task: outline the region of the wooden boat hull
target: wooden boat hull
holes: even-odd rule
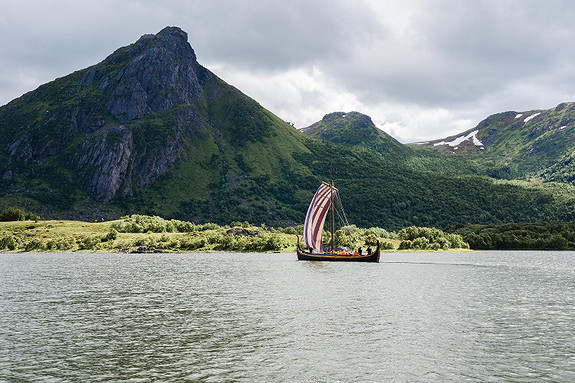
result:
[[[380,248],[378,242],[376,249],[372,253],[364,255],[358,256],[354,256],[331,254],[315,254],[307,252],[301,249],[299,243],[299,239],[298,237],[297,250],[297,254],[298,260],[313,261],[324,261],[347,262],[379,262],[380,254]]]

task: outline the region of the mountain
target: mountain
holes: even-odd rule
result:
[[[237,189],[254,187],[259,176],[276,182],[279,167],[289,172],[308,171],[293,160],[292,154],[308,151],[302,143],[299,132],[235,88],[227,84],[197,62],[195,53],[187,40],[187,34],[177,27],[167,27],[155,35],[145,35],[133,44],[119,49],[100,63],[46,84],[0,108],[0,132],[3,139],[0,154],[0,179],[5,201],[36,202],[44,208],[43,215],[56,215],[59,210],[74,208],[73,216],[106,213],[114,217],[119,212],[143,210],[173,214],[182,209],[182,205],[195,206],[194,211],[202,210],[207,217],[225,194]],[[265,198],[261,203],[273,204]]]
[[[326,115],[321,121],[301,130],[306,134],[317,139],[349,148],[372,164],[376,163],[386,168],[362,174],[365,179],[378,182],[373,187],[359,176],[362,172],[350,173],[345,181],[358,187],[347,190],[360,200],[359,206],[374,206],[390,215],[387,219],[389,227],[398,227],[397,218],[407,219],[417,225],[452,227],[463,223],[478,222],[531,222],[551,220],[572,220],[575,216],[575,186],[565,182],[569,178],[546,179],[547,183],[527,181],[528,177],[510,176],[503,182],[497,175],[501,172],[492,167],[492,161],[508,161],[514,157],[501,158],[502,154],[518,144],[513,127],[509,136],[497,135],[500,131],[493,127],[493,116],[480,125],[490,134],[487,139],[480,141],[480,129],[474,129],[446,139],[417,144],[403,145],[374,126],[369,117],[356,112],[349,113],[337,112]],[[575,167],[575,162],[570,154],[575,155],[575,151],[568,149],[572,139],[568,130],[561,143],[558,139],[555,154],[547,153],[548,162],[555,164],[548,168],[540,162],[542,158],[532,157],[530,164],[520,164],[524,169],[531,165],[557,176]],[[543,148],[546,136],[526,137],[523,144]],[[558,121],[566,122],[570,113],[570,104],[564,104],[555,109],[565,111]],[[535,119],[540,114],[536,111],[524,116],[525,124]],[[557,153],[563,153],[564,162],[556,162]],[[562,133],[569,127],[562,125],[557,130]],[[356,219],[363,212],[354,210]],[[514,119],[519,114],[511,112]],[[573,179],[572,169],[569,176]]]
[[[405,156],[412,152],[410,148],[402,144],[394,138],[376,127],[369,116],[356,112],[336,112],[325,115],[320,121],[300,130],[309,136],[322,139],[337,144],[352,148],[363,148],[381,154],[386,157],[390,158],[400,156]]]
[[[523,183],[500,182],[484,176],[479,166],[434,152],[433,144],[426,151],[404,146],[373,126],[370,118],[357,113],[337,113],[329,115],[302,133],[199,64],[185,32],[176,27],[168,27],[154,35],[145,35],[133,44],[118,49],[100,63],[47,83],[0,108],[0,209],[10,206],[22,207],[40,214],[43,218],[108,219],[131,213],[157,215],[200,222],[228,223],[238,221],[286,226],[301,223],[313,194],[321,181],[329,179],[331,168],[350,221],[360,226],[379,226],[394,230],[411,225],[445,227],[467,223],[492,223],[574,219],[574,193],[562,183],[556,188]]]
[[[521,112],[506,112],[493,115],[480,122],[476,127],[458,135],[413,145],[413,147],[444,154],[455,155],[471,162],[482,168],[492,177],[504,179],[526,179],[535,178],[547,181],[563,181],[572,182],[575,177],[573,157],[575,153],[575,103],[563,103],[552,109]]]

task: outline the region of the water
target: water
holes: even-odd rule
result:
[[[486,252],[482,253],[430,253],[382,254],[382,264],[297,262],[295,254],[0,254],[0,382],[446,382],[575,382],[575,252]]]

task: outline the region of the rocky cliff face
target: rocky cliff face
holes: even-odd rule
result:
[[[303,135],[234,87],[226,83],[198,63],[195,53],[187,40],[187,34],[178,28],[168,27],[154,35],[145,35],[132,44],[118,49],[100,63],[45,84],[0,108],[0,205],[29,205],[45,217],[65,217],[85,219],[110,218],[133,212],[162,215],[200,221],[212,220],[227,221],[233,214],[237,219],[270,223],[269,217],[297,217],[304,209],[294,205],[295,186],[286,187],[285,173],[296,179],[309,173],[299,154],[308,152]]]
[[[86,193],[96,199],[105,202],[117,196],[132,196],[134,187],[148,187],[159,177],[167,172],[190,141],[201,137],[206,125],[199,112],[206,109],[202,94],[202,85],[217,78],[198,64],[195,53],[187,40],[187,34],[177,27],[167,27],[155,35],[145,35],[133,44],[119,49],[100,63],[45,85],[8,104],[0,114],[0,127],[6,139],[0,144],[5,157],[0,169],[3,180],[10,181],[14,190],[22,189],[15,181],[33,176],[51,163],[61,165],[80,176],[69,182],[77,182]]]
[[[118,121],[124,122],[140,118],[152,112],[162,112],[183,104],[193,104],[201,100],[201,89],[196,71],[199,67],[193,50],[187,41],[187,34],[178,28],[169,26],[156,35],[145,35],[132,45],[118,50],[100,64],[86,70],[81,79],[81,84],[95,87],[102,92],[111,96],[105,102],[106,110]]]

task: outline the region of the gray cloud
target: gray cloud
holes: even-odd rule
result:
[[[573,44],[575,3],[556,0],[488,0],[477,2],[464,2],[457,0],[398,0],[382,1],[360,0],[336,0],[329,2],[314,0],[269,1],[261,0],[162,1],[140,0],[113,1],[31,0],[26,1],[4,0],[0,22],[0,105],[41,84],[98,62],[119,47],[133,42],[142,34],[157,32],[167,25],[178,25],[186,31],[200,62],[283,118],[303,127],[317,121],[328,112],[356,110],[370,115],[379,126],[404,142],[442,137],[472,127],[490,114],[502,111],[544,108],[575,99],[575,54]]]
[[[414,14],[410,24],[411,36],[403,36],[393,41],[376,42],[375,46],[381,53],[355,54],[345,68],[335,67],[334,72],[346,71],[350,87],[357,87],[358,92],[369,91],[370,97],[382,92],[397,100],[427,105],[445,106],[472,101],[483,95],[502,89],[510,82],[535,77],[550,70],[554,71],[561,62],[570,62],[572,54],[571,41],[572,37],[571,26],[551,21],[561,14],[565,17],[572,10],[556,7],[550,16],[538,3],[489,1],[473,2],[445,1],[423,2]],[[362,46],[362,51],[367,52],[367,46]],[[372,64],[379,61],[382,65]],[[357,67],[364,67],[358,72]]]

